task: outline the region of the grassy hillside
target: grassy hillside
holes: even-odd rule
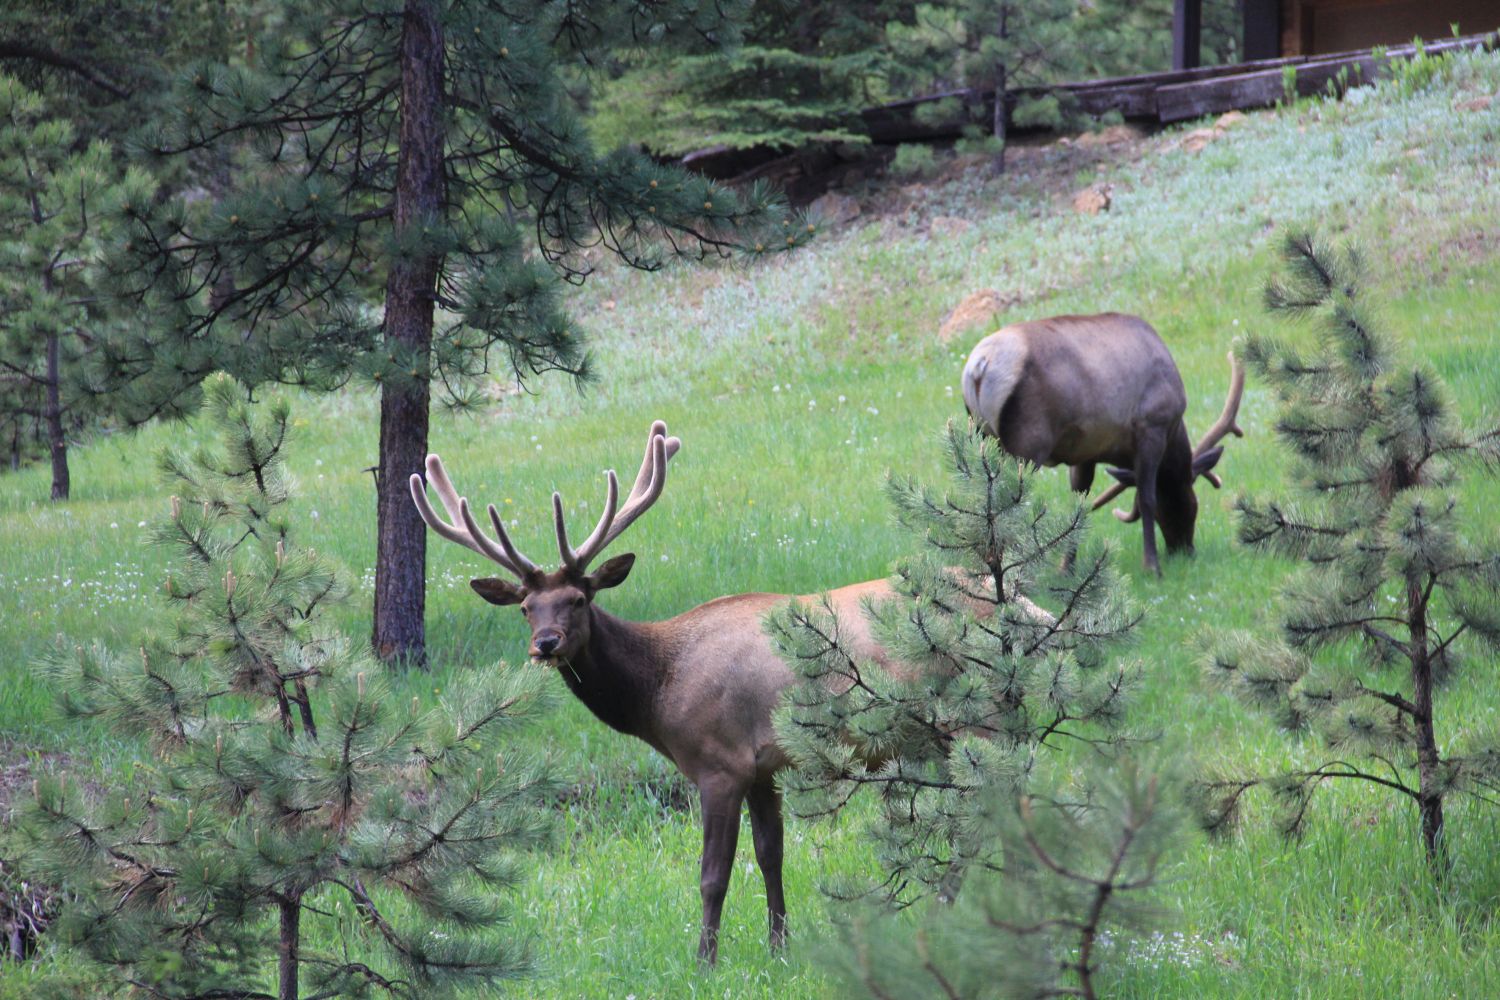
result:
[[[467,495],[502,505],[524,550],[553,560],[547,494],[559,488],[581,525],[600,509],[603,467],[633,471],[648,422],[660,416],[685,441],[663,498],[616,546],[641,555],[631,579],[600,602],[626,618],[664,617],[724,592],[805,592],[880,575],[912,544],[891,521],[879,487],[887,469],[937,478],[936,432],[963,409],[955,388],[962,358],[983,330],[945,345],[935,337],[939,317],[969,291],[994,287],[1018,300],[1003,320],[1113,309],[1147,316],[1171,347],[1190,393],[1189,429],[1197,433],[1219,410],[1227,383],[1226,350],[1236,334],[1268,324],[1259,302],[1277,228],[1306,222],[1365,246],[1388,324],[1447,378],[1466,421],[1493,414],[1500,380],[1500,104],[1460,111],[1472,98],[1500,91],[1500,58],[1465,56],[1430,82],[1411,80],[1245,119],[1194,154],[1173,130],[1109,157],[1060,146],[1028,150],[997,180],[979,165],[949,181],[882,195],[889,206],[771,266],[641,275],[606,266],[577,297],[576,311],[596,343],[602,382],[585,392],[545,383],[477,418],[436,417],[433,444]],[[1189,837],[1166,894],[1177,906],[1167,937],[1124,943],[1119,996],[1472,997],[1500,992],[1500,863],[1491,847],[1500,829],[1490,812],[1459,806],[1449,821],[1459,878],[1445,896],[1399,888],[1422,879],[1415,815],[1353,789],[1330,789],[1303,844],[1288,846],[1257,827],[1227,845]],[[561,812],[559,840],[522,888],[514,931],[536,939],[541,975],[509,992],[530,997],[820,997],[833,990],[818,965],[816,937],[826,922],[819,880],[873,863],[856,815],[832,827],[790,820],[787,859],[794,945],[783,961],[764,950],[764,904],[746,833],[726,910],[719,969],[705,975],[696,965],[698,829],[691,790],[646,746],[610,732],[571,700],[535,732],[578,783]],[[142,525],[165,509],[151,458],[160,448],[194,440],[202,429],[178,424],[76,450],[73,502],[50,505],[42,468],[0,478],[0,728],[15,776],[30,766],[75,766],[127,781],[139,750],[89,728],[58,723],[30,664],[55,635],[128,643],[160,606],[152,595],[165,570]],[[1135,715],[1173,753],[1272,766],[1299,759],[1303,751],[1201,681],[1190,641],[1201,629],[1255,624],[1287,569],[1236,546],[1226,496],[1204,491],[1196,560],[1166,559],[1162,581],[1141,573],[1139,528],[1098,517],[1148,614],[1135,651],[1150,675]],[[299,399],[295,459],[310,540],[365,578],[345,624],[368,631],[376,409],[370,394]],[[465,582],[490,570],[468,552],[434,540],[429,563],[431,672],[398,679],[398,696],[429,698],[463,670],[528,670],[521,617],[479,601]],[[1241,414],[1246,440],[1231,442],[1221,468],[1230,490],[1266,491],[1280,482],[1284,463],[1267,427],[1273,400],[1252,380]],[[1440,694],[1440,741],[1493,722],[1500,678],[1481,669]],[[1113,208],[1097,217],[1074,214],[1063,195],[1094,180],[1113,184]],[[1488,532],[1500,531],[1500,489],[1472,479],[1465,500]],[[0,995],[28,996],[43,969],[0,974]],[[959,236],[931,236],[928,223],[939,215],[972,222]]]

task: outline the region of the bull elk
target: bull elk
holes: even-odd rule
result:
[[[961,380],[967,412],[1012,455],[1042,466],[1069,465],[1071,488],[1086,495],[1092,486],[1096,463],[1105,463],[1118,482],[1092,502],[1092,510],[1100,509],[1129,487],[1137,488],[1132,510],[1113,512],[1121,521],[1143,523],[1145,568],[1160,575],[1154,528],[1159,525],[1168,551],[1192,551],[1198,506],[1193,483],[1202,475],[1217,489],[1223,484],[1212,470],[1223,452],[1218,443],[1227,435],[1244,436],[1236,422],[1244,384],[1244,369],[1231,351],[1231,384],[1222,414],[1194,447],[1183,419],[1187,397],[1177,367],[1157,332],[1139,317],[1110,313],[1091,316],[1062,316],[1009,325],[981,340],[969,355]]]
[[[608,470],[605,507],[594,530],[577,549],[570,547],[561,497],[553,493],[553,516],[561,566],[548,572],[517,550],[493,504],[487,507],[493,538],[480,527],[466,498],[458,496],[437,454],[426,457],[427,479],[448,515],[446,522],[433,510],[419,475],[410,476],[411,494],[424,520],[437,534],[493,561],[514,578],[472,579],[471,586],[484,599],[496,605],[519,605],[531,628],[530,656],[557,667],[568,688],[606,725],[643,740],[672,761],[699,792],[704,826],[700,881],[702,916],[699,958],[715,961],[721,910],[732,871],[743,803],[748,803],[754,850],[766,887],[771,947],[785,943],[786,915],[782,886],[783,824],[775,773],[790,762],[775,740],[771,716],[781,691],[795,679],[762,630],[762,618],[786,595],[752,593],[721,597],[665,621],[631,622],[615,618],[595,603],[597,593],[625,582],[636,556],[616,555],[590,573],[589,564],[659,498],[665,485],[668,462],[681,445],[659,420],[651,425],[645,456],[630,494],[620,507],[616,474]],[[883,662],[860,608],[861,600],[891,592],[884,579],[843,587],[826,594],[860,655]]]

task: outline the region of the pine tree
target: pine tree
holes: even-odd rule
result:
[[[862,0],[858,3],[808,4],[787,0],[770,0],[752,5],[743,28],[743,43],[726,48],[704,44],[686,52],[637,51],[624,54],[623,65],[612,78],[596,82],[590,124],[596,133],[622,142],[637,142],[659,155],[681,155],[707,146],[793,148],[819,142],[864,143],[869,140],[858,111],[885,96],[881,81],[889,73],[893,55],[885,41],[889,23],[912,22],[919,5],[908,0]]]
[[[121,188],[107,145],[95,142],[81,149],[70,123],[45,117],[41,98],[12,79],[0,75],[0,439],[8,449],[11,468],[43,454],[50,458],[52,471],[51,499],[69,498],[70,474],[67,453],[69,436],[111,413],[111,400],[91,390],[83,366],[116,321],[109,302],[99,292],[99,247],[108,235],[100,230]],[[128,181],[145,190],[150,188],[138,174]]]
[[[1282,400],[1275,430],[1293,456],[1292,493],[1284,497],[1239,499],[1240,540],[1303,564],[1276,607],[1280,636],[1231,633],[1211,642],[1208,672],[1250,703],[1269,708],[1287,729],[1312,732],[1327,750],[1327,762],[1272,776],[1216,775],[1201,786],[1203,823],[1213,831],[1233,824],[1244,792],[1261,784],[1271,787],[1281,808],[1277,825],[1290,836],[1302,832],[1315,791],[1334,779],[1350,779],[1399,795],[1417,808],[1424,851],[1438,873],[1446,867],[1443,808],[1448,795],[1465,794],[1487,801],[1500,784],[1500,739],[1491,731],[1440,739],[1435,697],[1447,677],[1486,665],[1500,648],[1500,545],[1467,536],[1457,490],[1459,472],[1466,466],[1492,473],[1500,457],[1500,427],[1477,433],[1461,427],[1442,381],[1429,364],[1404,362],[1368,300],[1362,263],[1353,250],[1335,251],[1306,232],[1292,232],[1283,241],[1284,272],[1267,286],[1267,306],[1275,313],[1316,318],[1318,343],[1309,350],[1272,337],[1252,337],[1244,356]]]
[[[156,0],[54,0],[48,3],[16,3],[0,6],[0,67],[43,97],[47,116],[69,120],[79,134],[108,141],[120,152],[128,133],[159,111],[176,72],[191,59],[253,56],[253,42],[257,28],[276,18],[281,5],[271,0],[181,0],[167,5]]]
[[[868,143],[859,112],[873,58],[868,54],[805,54],[788,48],[745,44],[728,53],[689,54],[642,62],[604,85],[592,109],[604,135],[637,142],[659,156],[679,156],[707,147],[794,149],[812,143]]]
[[[1069,744],[1105,746],[1119,739],[1125,703],[1138,671],[1114,658],[1138,620],[1105,547],[1086,542],[1085,509],[1070,499],[1054,504],[1036,494],[1035,475],[972,427],[949,423],[944,440],[953,478],[942,494],[901,476],[890,479],[887,490],[900,521],[923,540],[920,554],[898,561],[892,580],[897,596],[867,608],[875,637],[890,655],[893,670],[860,660],[848,648],[829,607],[791,602],[767,621],[773,640],[801,680],[785,693],[777,730],[796,766],[784,781],[792,809],[803,815],[837,814],[862,786],[877,788],[882,808],[877,826],[887,897],[955,896],[968,871],[1000,868],[1003,851],[982,817],[992,795],[1014,797],[1024,791],[1039,754]],[[1064,553],[1077,551],[1069,571],[1058,569]]]
[[[144,143],[166,157],[212,153],[235,163],[227,195],[206,208],[136,199],[125,208],[131,228],[119,258],[121,292],[147,304],[159,322],[109,352],[113,381],[147,412],[178,406],[208,372],[223,368],[250,385],[282,380],[327,389],[357,378],[379,387],[381,399],[374,646],[383,659],[422,658],[426,532],[405,487],[425,458],[431,393],[454,406],[478,406],[490,378],[522,379],[554,370],[584,379],[589,371],[581,333],[562,310],[563,291],[590,273],[590,248],[602,248],[634,267],[655,270],[671,260],[752,256],[800,245],[811,235],[764,187],[736,193],[629,152],[595,153],[559,74],[567,67],[591,64],[612,46],[732,35],[722,4],[573,2],[503,5],[475,0],[408,0],[394,8],[354,0],[298,6],[260,40],[253,64],[198,64],[187,73],[172,115]]]
[[[871,906],[847,908],[835,915],[840,941],[825,956],[845,985],[841,995],[900,1000],[945,997],[949,1000],[1025,1000],[1069,996],[1092,999],[1104,994],[1100,985],[1136,936],[1160,922],[1165,910],[1155,896],[1161,870],[1174,845],[1179,823],[1173,788],[1138,761],[1129,758],[1089,770],[1087,798],[1069,803],[1038,795],[988,795],[983,820],[1003,850],[1004,872],[978,874],[955,902],[929,901],[912,913]]]
[[[285,454],[290,415],[282,402],[258,416],[234,382],[218,375],[205,385],[205,411],[224,437],[221,449],[165,456],[163,477],[175,496],[155,538],[175,555],[162,589],[165,625],[132,653],[63,644],[48,667],[66,715],[94,719],[120,735],[144,739],[154,756],[118,787],[100,790],[68,777],[39,779],[19,821],[29,844],[26,871],[66,890],[67,902],[51,931],[100,966],[111,969],[120,994],[152,998],[393,996],[444,997],[462,985],[513,976],[526,969],[526,947],[497,929],[505,916],[493,893],[518,877],[514,852],[544,838],[551,824],[540,804],[552,787],[542,762],[508,752],[505,739],[542,697],[537,680],[526,672],[484,671],[451,685],[435,708],[396,705],[370,658],[331,625],[327,611],[345,589],[327,561],[297,543]]]

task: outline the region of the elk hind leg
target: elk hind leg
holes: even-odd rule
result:
[[[699,959],[710,965],[716,963],[719,931],[723,903],[731,877],[739,830],[741,808],[745,795],[744,785],[732,780],[721,778],[708,778],[700,786],[700,799],[703,817],[703,848],[700,873],[700,891],[702,899],[702,928],[698,952]]]
[[[755,855],[765,883],[769,920],[769,944],[772,949],[783,947],[786,937],[786,911],[782,880],[783,852],[783,823],[781,811],[781,797],[772,780],[751,787],[748,796],[748,801]]]
[[[1135,466],[1136,507],[1139,511],[1143,531],[1144,565],[1147,570],[1161,576],[1157,549],[1155,528],[1158,512],[1157,478],[1166,447],[1166,437],[1159,431],[1149,430],[1140,435]]]

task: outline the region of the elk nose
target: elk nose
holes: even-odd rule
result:
[[[533,644],[538,654],[544,656],[549,656],[557,649],[561,642],[561,636],[555,633],[538,634],[534,639]]]

